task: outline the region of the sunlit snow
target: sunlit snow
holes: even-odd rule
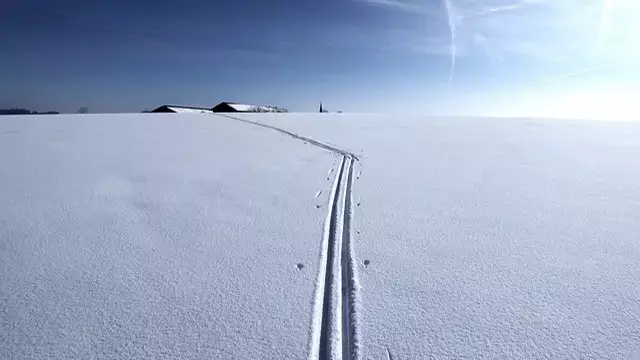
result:
[[[324,297],[337,294],[325,290],[324,278],[339,277],[340,261],[328,267],[325,243],[349,230],[354,253],[344,255],[355,262],[355,339],[329,326],[331,342],[356,342],[355,353],[360,359],[631,359],[640,356],[640,167],[640,122],[458,118],[418,116],[325,114],[239,114],[241,120],[210,114],[137,114],[0,117],[0,359],[168,358],[215,359],[316,359]],[[335,220],[328,208],[337,201]],[[352,159],[353,169],[340,164]],[[347,186],[350,170],[354,184]]]

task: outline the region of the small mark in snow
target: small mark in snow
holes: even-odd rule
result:
[[[304,141],[303,142],[304,144],[308,144],[308,142]]]
[[[358,208],[361,204],[359,201],[357,204]]]
[[[328,174],[331,174],[334,170],[332,167],[328,172]]]
[[[330,180],[330,178],[328,176],[326,180]]]
[[[315,208],[319,209],[323,206],[319,204],[315,206],[317,207]]]
[[[361,175],[361,171],[360,170],[357,174],[356,179],[359,179]]]
[[[317,198],[322,194],[322,190],[320,190],[316,193],[315,198]]]
[[[357,233],[358,234],[362,233],[358,230]]]
[[[370,265],[370,260],[364,260],[364,264],[366,268],[367,267]]]
[[[299,263],[297,264],[297,268],[300,272],[304,267],[305,265],[301,263]]]
[[[393,356],[389,348],[390,347],[386,347],[387,352],[388,360],[394,360]]]
[[[145,201],[141,201],[135,200],[131,202],[131,203],[133,207],[141,211],[147,211],[151,209],[152,209],[153,206],[151,202]]]

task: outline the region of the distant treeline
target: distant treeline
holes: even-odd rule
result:
[[[46,114],[50,115],[59,114],[59,112],[55,111],[41,112],[31,111],[27,109],[21,109],[16,108],[12,109],[0,109],[0,115],[25,115],[42,114]]]

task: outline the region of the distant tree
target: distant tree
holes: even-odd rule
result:
[[[250,112],[262,113],[271,112],[275,112],[275,108],[270,106],[264,106],[258,105],[256,106],[252,106]]]
[[[0,115],[27,115],[32,114],[31,110],[19,108],[12,108],[10,109],[0,109]]]
[[[10,109],[0,109],[0,115],[20,115],[41,114],[59,114],[59,112],[55,111],[41,112],[31,111],[27,109],[19,108],[14,108]]]
[[[80,107],[77,111],[78,114],[85,114],[89,113],[89,111],[88,107]]]

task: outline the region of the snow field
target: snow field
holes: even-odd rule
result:
[[[466,359],[561,358],[565,359],[636,358],[640,352],[640,272],[640,246],[636,243],[640,229],[640,170],[636,163],[640,155],[640,123],[563,120],[449,118],[382,115],[250,115],[246,117],[351,151],[360,157],[352,190],[355,199],[354,244],[361,288],[360,311],[363,359],[415,359],[419,358]]]
[[[0,342],[0,359],[104,359],[119,358],[260,359],[307,358],[309,330],[313,314],[314,286],[326,207],[315,208],[326,201],[331,182],[325,180],[328,169],[341,158],[321,149],[264,129],[216,117],[174,114],[140,114],[132,115],[95,115],[0,117]]]

